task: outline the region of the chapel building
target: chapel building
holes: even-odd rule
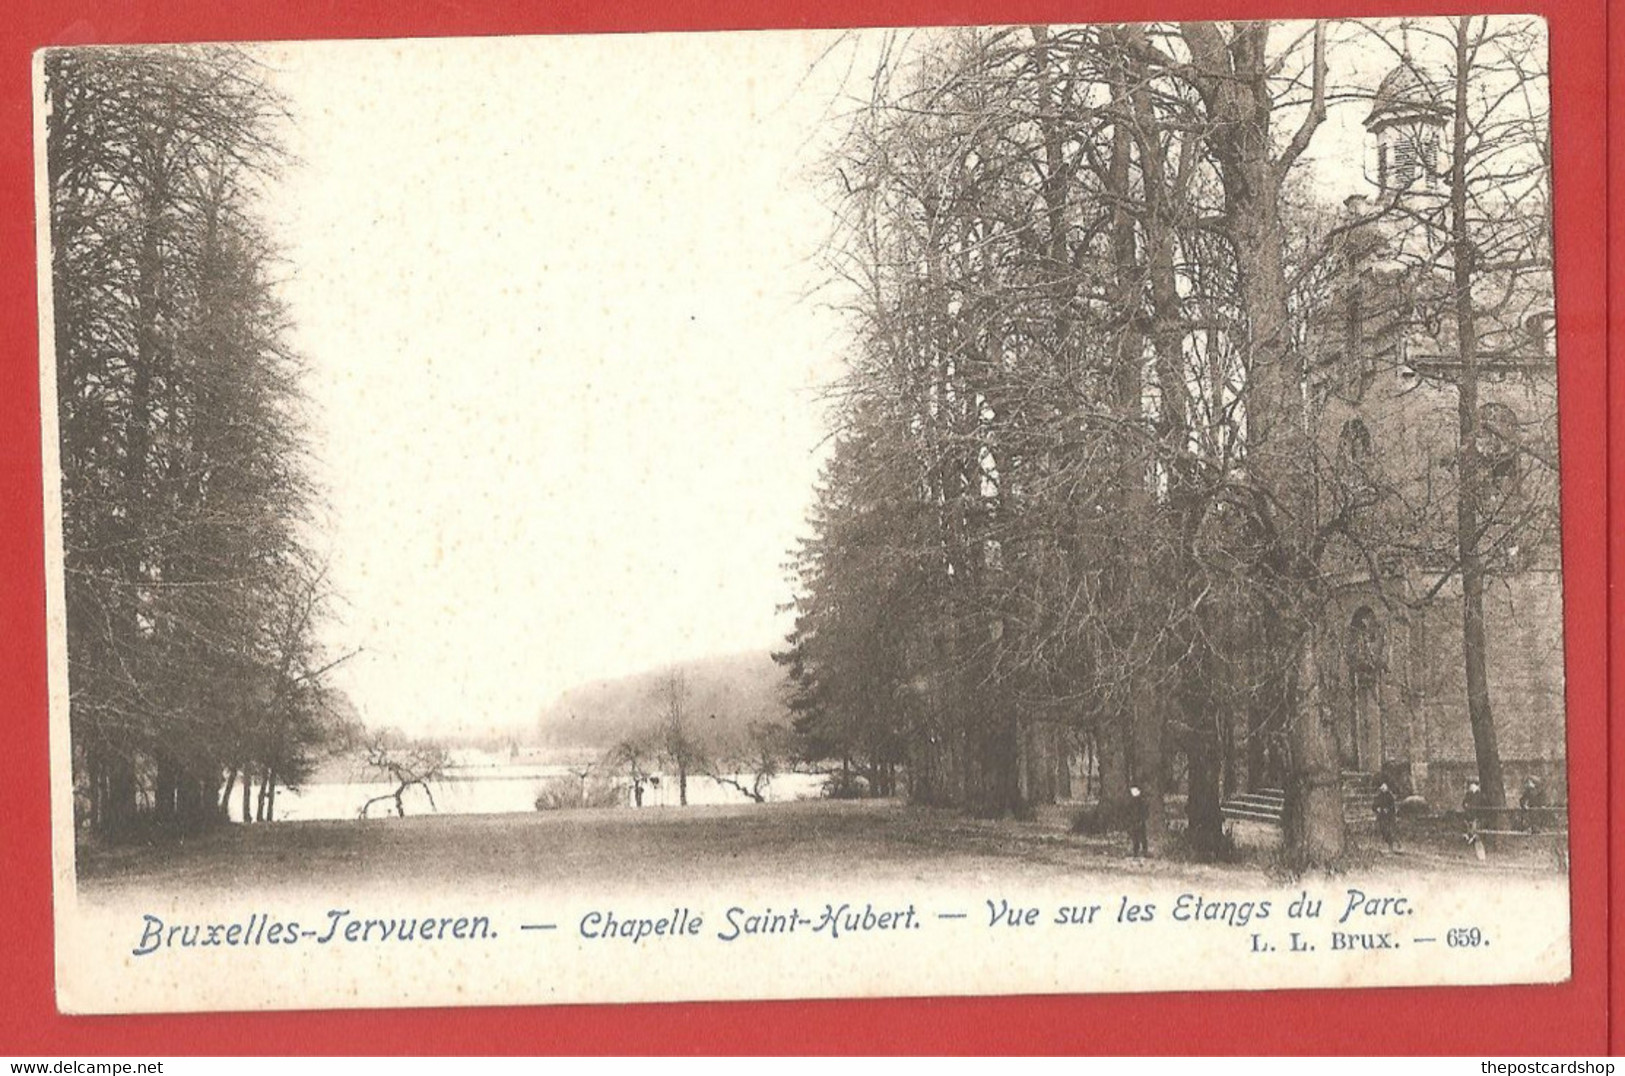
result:
[[[1320,710],[1347,776],[1382,774],[1439,807],[1454,807],[1478,769],[1468,711],[1463,650],[1463,609],[1457,552],[1462,359],[1456,333],[1448,228],[1450,109],[1446,83],[1407,58],[1382,83],[1368,118],[1367,192],[1350,197],[1332,238],[1322,300],[1306,328],[1306,406],[1327,477],[1317,498],[1321,521],[1358,520],[1332,543],[1324,563],[1333,583],[1320,634]],[[1485,622],[1489,691],[1508,803],[1516,803],[1525,776],[1540,777],[1554,802],[1564,794],[1565,720],[1556,451],[1557,386],[1550,270],[1523,270],[1482,284],[1505,293],[1474,295],[1481,315],[1476,356]]]

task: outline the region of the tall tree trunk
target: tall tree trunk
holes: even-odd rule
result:
[[[1064,726],[1057,724],[1048,727],[1054,762],[1053,774],[1055,799],[1063,801],[1073,799],[1073,785],[1071,769],[1071,761],[1075,739],[1071,732]]]
[[[1181,693],[1186,727],[1188,837],[1192,850],[1202,859],[1211,860],[1219,854],[1223,841],[1223,819],[1221,813],[1221,744],[1217,724],[1219,717],[1213,698],[1214,669],[1205,659],[1188,673]]]
[[[230,770],[226,781],[218,798],[218,812],[223,820],[229,820],[231,800],[239,774],[238,767],[233,766]]]
[[[1324,701],[1321,696],[1316,634],[1311,631],[1299,633],[1300,650],[1294,666],[1281,677],[1281,705],[1287,707],[1288,749],[1284,834],[1293,865],[1302,870],[1335,864],[1344,853],[1344,821],[1341,775],[1336,756],[1320,727]],[[1315,735],[1307,735],[1305,726],[1314,725]]]
[[[138,811],[138,794],[139,790],[134,761],[119,751],[114,751],[107,761],[108,771],[108,797],[106,802],[109,812],[106,822],[112,832],[125,831],[134,824]]]
[[[1220,748],[1222,761],[1221,774],[1221,800],[1234,796],[1240,787],[1240,779],[1237,772],[1239,759],[1236,752],[1235,733],[1237,721],[1233,713],[1227,711],[1221,720],[1220,731]]]
[[[1314,632],[1317,567],[1310,558],[1316,511],[1313,485],[1304,471],[1315,447],[1305,428],[1302,371],[1291,346],[1280,194],[1285,176],[1325,117],[1325,28],[1315,26],[1311,105],[1289,143],[1277,154],[1270,128],[1268,24],[1236,25],[1228,41],[1215,23],[1185,23],[1181,34],[1192,52],[1194,82],[1214,129],[1210,137],[1224,191],[1228,235],[1240,278],[1240,300],[1248,328],[1246,383],[1246,470],[1258,490],[1259,521],[1272,548],[1261,585],[1282,595],[1269,615],[1280,646],[1274,658],[1292,665],[1292,674],[1280,677],[1289,754],[1287,838],[1299,867],[1334,866],[1344,852],[1344,828],[1340,782],[1321,720]]]
[[[153,781],[154,793],[153,817],[157,824],[165,826],[173,825],[177,821],[179,780],[174,763],[166,752],[159,751],[155,765]]]
[[[196,831],[206,826],[210,820],[211,811],[216,801],[209,789],[207,780],[194,771],[190,766],[182,765],[178,771],[176,807],[178,821],[184,830]]]
[[[1127,803],[1129,782],[1127,737],[1126,730],[1132,723],[1126,719],[1103,719],[1096,729],[1096,751],[1099,779],[1097,794],[1100,805],[1107,812],[1115,815],[1121,812]]]
[[[120,574],[127,589],[119,610],[118,638],[111,644],[115,651],[138,645],[145,635],[139,608],[147,580],[144,559],[148,538],[146,493],[150,486],[148,470],[152,414],[152,374],[159,348],[157,325],[159,282],[162,271],[158,238],[159,197],[155,193],[146,200],[138,260],[134,310],[136,354],[132,357],[128,409],[124,417],[123,495],[126,507],[120,527]],[[139,748],[121,735],[118,750],[125,756],[117,761],[112,788],[113,830],[124,831],[134,823],[138,808],[137,756],[151,746],[143,742]],[[154,814],[161,819],[166,818],[167,774],[158,773],[154,788]],[[130,657],[127,649],[118,664],[123,668]],[[134,694],[134,683],[124,689]]]
[[[1161,855],[1166,842],[1165,771],[1164,745],[1165,711],[1155,701],[1144,706],[1134,722],[1134,747],[1131,779],[1140,789],[1147,802],[1147,833],[1148,851],[1151,856]]]
[[[1462,588],[1463,655],[1469,721],[1473,736],[1479,781],[1487,805],[1505,806],[1505,789],[1488,684],[1486,635],[1483,608],[1484,567],[1480,547],[1480,500],[1484,490],[1482,461],[1478,449],[1479,420],[1476,310],[1472,294],[1476,254],[1470,231],[1467,200],[1468,72],[1471,63],[1470,16],[1456,19],[1456,59],[1452,141],[1450,206],[1455,318],[1460,366],[1458,389],[1459,463],[1460,486],[1456,502],[1456,536]]]
[[[992,816],[1024,818],[1030,816],[1030,809],[1023,795],[1021,785],[1021,769],[1023,750],[1022,734],[1014,706],[1007,700],[997,701],[991,700],[991,741],[989,745],[991,789],[989,805]]]
[[[1118,65],[1111,74],[1112,103],[1117,115],[1112,128],[1111,156],[1106,179],[1113,206],[1111,238],[1115,299],[1118,314],[1114,406],[1128,429],[1145,426],[1145,382],[1146,312],[1142,296],[1146,276],[1157,276],[1157,267],[1171,267],[1171,233],[1159,217],[1162,168],[1160,145],[1147,150],[1151,140],[1141,137],[1140,121],[1148,104],[1139,88],[1142,73]],[[1103,805],[1128,804],[1127,784],[1138,785],[1147,804],[1147,837],[1150,854],[1160,854],[1166,834],[1163,739],[1166,716],[1164,707],[1130,683],[1122,725],[1102,740]],[[1124,519],[1148,521],[1154,516],[1150,461],[1130,440],[1118,464]],[[1108,607],[1121,607],[1141,582],[1134,577],[1140,560],[1132,547],[1142,536],[1130,533],[1132,526],[1119,535],[1114,567],[1106,573],[1103,585],[1112,588]],[[1150,339],[1159,356],[1167,326],[1158,315],[1168,314],[1160,288],[1153,282]],[[1133,168],[1136,148],[1139,152],[1145,231],[1143,244],[1132,206],[1134,201]],[[1126,779],[1119,788],[1108,776],[1108,758],[1115,764],[1114,752],[1121,756]],[[1132,647],[1133,627],[1117,646]],[[1157,419],[1166,426],[1170,421],[1167,408]],[[1139,31],[1127,27],[1121,34],[1132,36]],[[1166,401],[1178,395],[1165,391],[1161,398]],[[1114,32],[1111,45],[1122,44]]]

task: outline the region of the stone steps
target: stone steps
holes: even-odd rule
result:
[[[1266,788],[1252,792],[1239,794],[1222,803],[1220,809],[1223,818],[1252,821],[1280,825],[1283,813],[1285,797],[1284,789]],[[1377,783],[1376,775],[1349,771],[1342,774],[1342,799],[1345,825],[1364,828],[1376,826],[1371,806]]]

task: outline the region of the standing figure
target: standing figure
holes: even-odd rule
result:
[[[1397,835],[1397,800],[1387,781],[1382,781],[1379,785],[1373,801],[1373,807],[1380,836],[1391,853],[1400,851]]]
[[[1542,810],[1547,806],[1544,791],[1538,779],[1532,775],[1526,778],[1519,802],[1521,828],[1531,833],[1537,832],[1540,827]]]
[[[1129,789],[1129,830],[1131,841],[1131,855],[1137,858],[1148,855],[1148,843],[1147,830],[1149,814],[1149,802],[1136,784]]]
[[[1478,781],[1470,781],[1462,802],[1465,829],[1464,837],[1479,860],[1485,860],[1486,854],[1483,839],[1479,832],[1481,815],[1485,804],[1485,799]]]

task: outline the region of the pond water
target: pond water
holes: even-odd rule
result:
[[[579,787],[580,776],[564,765],[461,760],[447,769],[445,778],[432,783],[433,805],[422,787],[409,788],[402,798],[407,815],[528,813],[535,811],[538,795],[547,789],[570,790]],[[381,780],[317,781],[299,790],[277,789],[274,813],[278,821],[355,819],[369,799],[392,796],[396,785]],[[825,779],[823,774],[783,773],[769,780],[763,792],[769,801],[819,799]],[[693,805],[750,803],[745,793],[701,774],[691,773],[688,779],[688,802]],[[624,775],[592,773],[586,783],[597,804],[617,803],[632,808],[632,790]],[[643,807],[678,806],[680,796],[676,774],[659,773],[644,788]],[[392,797],[371,804],[367,817],[395,817],[395,806]],[[241,796],[232,794],[231,820],[241,821]],[[750,773],[734,776],[746,788],[753,784]]]

